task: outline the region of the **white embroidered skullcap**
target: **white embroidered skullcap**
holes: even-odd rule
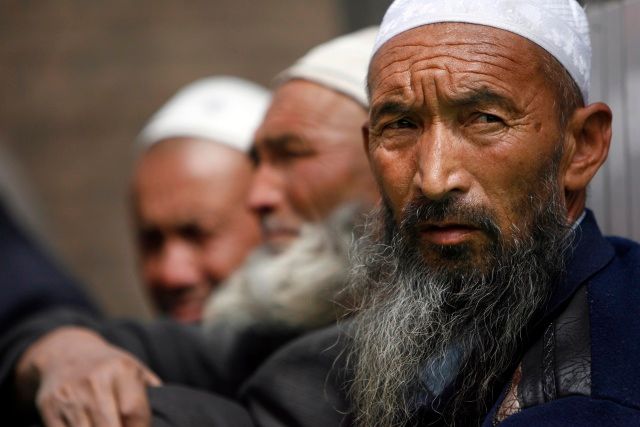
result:
[[[253,83],[238,78],[222,76],[201,79],[189,84],[172,97],[149,121],[136,140],[143,148],[147,148],[165,139],[177,137],[188,137],[209,140],[220,143],[244,152],[248,151],[253,141],[253,135],[263,117],[269,102],[270,96],[267,90]]]
[[[292,66],[279,74],[276,78],[276,83],[280,84],[293,79],[303,79],[317,83],[351,97],[363,106],[368,109],[368,101],[366,91],[366,76],[369,62],[378,27],[368,27],[355,32],[341,36],[313,48]]]
[[[574,0],[395,0],[385,14],[374,47],[374,53],[385,43],[395,36],[408,30],[431,23],[456,22],[485,25],[505,30],[524,37],[537,44],[551,54],[565,67],[580,89],[585,103],[587,103],[590,80],[591,49],[588,22],[584,9]]]

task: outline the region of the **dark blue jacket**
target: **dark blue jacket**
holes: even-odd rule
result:
[[[530,344],[531,350],[525,356],[525,361],[529,358],[534,370],[538,369],[545,378],[537,383],[539,394],[537,403],[504,420],[500,425],[509,426],[640,426],[640,245],[629,240],[602,236],[592,213],[588,211],[576,235],[576,248],[568,266],[566,280],[559,284],[542,324],[547,325],[544,334],[550,343],[544,346],[545,336]],[[579,340],[572,336],[563,337],[561,329],[554,334],[549,321],[556,322],[572,303],[575,307],[583,303],[585,315],[579,316],[572,314],[567,318],[572,327],[586,320],[586,335]],[[565,339],[565,352],[572,353],[574,360],[567,364],[564,371],[557,366],[561,358],[566,357],[559,348]],[[485,421],[484,426],[492,426],[499,400]],[[556,367],[544,361],[546,350]],[[543,350],[531,358],[537,344]],[[587,348],[579,349],[585,342]]]

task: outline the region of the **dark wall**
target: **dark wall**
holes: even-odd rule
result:
[[[113,314],[145,314],[138,286],[128,221],[127,187],[132,161],[131,142],[149,115],[181,86],[199,77],[212,74],[233,74],[268,85],[273,76],[312,46],[342,32],[343,26],[335,0],[313,0],[313,7],[298,0],[199,0],[187,2],[149,0],[96,2],[79,0],[38,1],[18,0],[0,0],[0,142],[22,166],[39,202],[53,245],[73,272],[83,280]]]

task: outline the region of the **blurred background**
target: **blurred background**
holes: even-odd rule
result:
[[[188,2],[157,0],[90,2],[79,0],[37,1],[25,0],[0,0],[0,187],[0,192],[20,219],[90,291],[110,314],[148,317],[150,312],[138,284],[128,203],[128,183],[134,158],[132,142],[149,116],[179,88],[201,76],[225,74],[240,76],[270,87],[272,78],[311,47],[337,35],[379,22],[389,0],[196,0]],[[640,111],[640,0],[586,1],[593,31],[594,58],[592,100],[606,100],[615,111],[614,143],[608,164],[593,183],[589,200],[606,232],[640,239],[640,122],[630,113]]]

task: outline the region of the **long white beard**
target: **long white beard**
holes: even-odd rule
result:
[[[494,249],[486,256],[485,271],[473,266],[459,268],[435,267],[426,264],[409,232],[396,227],[388,206],[380,215],[368,235],[363,238],[355,254],[350,288],[363,298],[354,319],[354,344],[348,359],[355,377],[349,389],[358,425],[401,426],[412,423],[420,410],[435,403],[444,414],[432,414],[449,424],[476,425],[481,421],[496,383],[514,361],[523,332],[533,316],[550,295],[552,278],[562,271],[564,255],[569,246],[571,237],[557,194],[551,189],[534,199],[537,203],[525,232],[514,227],[510,242],[497,242]],[[448,402],[437,402],[443,389],[457,378],[455,389]]]
[[[253,325],[270,326],[305,331],[329,324],[345,313],[341,291],[346,284],[349,269],[348,252],[352,239],[354,225],[360,216],[353,207],[337,210],[326,223],[304,224],[300,237],[281,253],[275,253],[267,247],[258,248],[248,259],[243,267],[236,272],[211,295],[203,313],[203,327],[210,328],[223,323],[230,328],[243,328]]]

